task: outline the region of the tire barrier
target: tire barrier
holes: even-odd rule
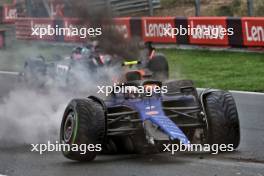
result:
[[[182,44],[210,46],[233,47],[264,47],[264,17],[244,17],[240,18],[222,17],[191,17],[187,18],[183,17],[125,17],[123,18],[114,18],[114,24],[115,28],[124,35],[125,38],[140,37],[145,42],[150,42],[162,44]],[[63,36],[45,36],[41,38],[31,35],[32,32],[31,27],[44,27],[50,25],[50,26],[65,27],[69,28],[74,27],[81,27],[81,21],[77,19],[69,18],[54,19],[30,18],[20,18],[16,20],[16,37],[19,39],[42,40],[50,41],[71,42],[84,42],[85,40],[77,36],[71,36],[67,35]],[[193,28],[198,30],[188,34],[182,35],[178,33],[169,33],[181,28],[191,32]],[[224,35],[218,31],[225,31]],[[218,33],[214,33],[212,32],[217,29]],[[169,28],[171,32],[167,32]],[[176,34],[174,35],[168,35],[170,34]]]

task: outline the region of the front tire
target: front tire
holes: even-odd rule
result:
[[[235,149],[239,146],[240,140],[240,128],[238,115],[236,105],[234,100],[232,96],[229,92],[219,91],[214,91],[216,92],[212,92],[206,96],[204,101],[205,101],[206,118],[208,126],[208,129],[206,137],[207,137],[207,141],[210,145],[215,144],[232,144],[234,149]]]
[[[60,140],[62,144],[67,144],[71,146],[74,144],[79,146],[82,145],[92,145],[96,146],[100,145],[102,149],[106,131],[105,122],[105,114],[102,106],[97,102],[90,99],[75,99],[70,102],[65,111],[63,117],[61,125],[60,136]],[[91,161],[95,159],[96,155],[99,151],[97,147],[91,150],[85,152],[78,150],[79,151],[66,150],[62,151],[64,156],[70,159],[80,161]]]

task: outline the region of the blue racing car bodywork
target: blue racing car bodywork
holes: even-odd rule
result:
[[[142,125],[144,122],[148,120],[153,123],[156,127],[161,129],[164,133],[168,135],[169,139],[174,140],[178,139],[179,140],[184,144],[189,144],[190,142],[187,137],[177,125],[167,116],[165,114],[163,110],[162,101],[162,97],[160,96],[153,96],[155,97],[150,97],[131,99],[116,98],[106,102],[107,107],[112,108],[110,107],[121,106],[125,106],[129,107],[137,112],[139,116],[142,121]]]
[[[238,147],[240,138],[238,115],[234,101],[230,93],[225,91],[208,89],[204,91],[198,96],[197,90],[193,85],[192,81],[186,80],[173,80],[162,83],[160,81],[146,80],[139,80],[135,81],[130,81],[121,86],[127,87],[132,91],[113,93],[104,99],[93,96],[81,99],[73,99],[68,105],[64,113],[61,125],[61,130],[60,137],[62,143],[73,144],[98,144],[102,145],[102,152],[107,153],[151,153],[164,152],[164,145],[171,144],[180,144],[187,145],[191,143],[211,144],[232,144],[234,149]],[[64,156],[70,159],[81,161],[92,161],[98,152],[89,152],[84,155],[77,152],[63,152]],[[160,93],[154,92],[150,95],[136,90],[143,87],[147,90],[151,87],[157,87],[167,86],[167,91]]]

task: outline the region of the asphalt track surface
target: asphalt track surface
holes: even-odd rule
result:
[[[90,163],[80,163],[70,161],[64,158],[60,152],[52,152],[41,155],[37,153],[30,152],[30,146],[26,147],[0,148],[0,175],[17,176],[49,176],[53,175],[60,176],[70,175],[83,176],[101,176],[105,175],[110,176],[173,176],[232,176],[236,175],[241,176],[264,176],[264,94],[257,94],[233,93],[236,101],[240,118],[241,132],[241,142],[237,151],[230,153],[223,153],[216,155],[202,153],[204,154],[176,153],[174,156],[168,153],[152,155],[114,155],[116,156],[102,155],[98,156],[94,162]],[[15,75],[0,75],[0,97],[5,96],[10,90],[17,79]]]

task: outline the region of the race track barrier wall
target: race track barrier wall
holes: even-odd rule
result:
[[[116,29],[124,34],[124,38],[140,37],[143,41],[164,44],[183,44],[196,45],[211,46],[234,47],[264,47],[264,17],[244,17],[240,18],[222,17],[191,17],[187,18],[183,17],[126,17],[124,18],[114,18],[114,24]],[[40,38],[31,35],[31,28],[39,26],[47,26],[47,25],[63,27],[76,26],[80,27],[81,22],[77,19],[66,18],[58,19],[24,18],[16,19],[16,37],[20,39],[41,40],[67,42],[83,42],[85,40],[75,36],[52,36]],[[192,35],[181,35],[171,36],[166,33],[164,29],[167,28],[184,28],[188,29],[188,27],[200,28],[204,29],[205,28],[214,29],[212,28],[224,29],[227,31],[231,28],[233,32],[232,35],[218,35],[213,37],[210,35],[205,35],[204,31],[196,33]]]
[[[5,47],[5,31],[4,30],[0,30],[0,49]]]
[[[15,23],[15,21],[17,18],[17,10],[15,5],[11,4],[4,4],[4,5],[0,7],[0,23]]]

